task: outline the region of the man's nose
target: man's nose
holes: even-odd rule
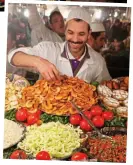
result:
[[[77,42],[78,41],[78,37],[75,33],[72,38],[74,42]]]

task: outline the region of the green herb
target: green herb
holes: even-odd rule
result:
[[[16,109],[11,109],[13,110],[6,111],[5,114],[5,118],[9,120],[16,121],[15,115],[16,113]]]
[[[41,119],[44,123],[53,122],[51,121],[57,122],[58,121],[63,124],[67,124],[69,121],[69,117],[67,116],[61,116],[51,115],[44,113],[42,114],[41,115]]]
[[[105,121],[105,125],[103,126],[107,127],[105,126],[110,127],[126,127],[127,118],[121,117],[116,117],[118,116],[114,117],[114,119],[110,121]]]
[[[9,159],[11,154],[13,154],[11,153],[17,149],[17,145],[16,145],[12,147],[3,151],[3,159]]]
[[[99,83],[100,82],[95,81],[90,83],[92,84],[90,85],[93,85],[97,87],[98,87]]]

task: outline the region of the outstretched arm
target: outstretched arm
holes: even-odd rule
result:
[[[41,43],[36,46],[32,48],[21,48],[14,51],[10,53],[8,57],[9,57],[9,62],[13,65],[17,67],[22,67],[33,68],[39,72],[42,76],[44,78],[48,80],[51,80],[60,79],[59,72],[56,68],[56,66],[52,62],[52,60],[49,60],[50,56],[47,57],[47,51],[44,50],[47,49],[46,44]],[[50,57],[53,59],[54,61],[54,57]],[[51,48],[50,46],[49,48]]]

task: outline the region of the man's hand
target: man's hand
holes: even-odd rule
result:
[[[39,59],[38,57],[35,63],[35,66],[36,68],[40,73],[43,77],[45,79],[49,81],[58,80],[60,79],[60,75],[58,70],[56,69],[55,65],[49,62],[49,61],[39,57]]]

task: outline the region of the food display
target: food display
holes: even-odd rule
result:
[[[93,105],[97,103],[97,97],[95,93],[96,89],[96,87],[92,85],[85,83],[84,81],[77,78],[62,76],[62,80],[58,81],[49,82],[45,80],[40,80],[36,82],[33,86],[26,87],[23,91],[22,93],[22,97],[19,101],[21,107],[25,107],[29,109],[29,111],[32,111],[36,109],[40,109],[45,112],[49,114],[62,115],[67,115],[74,114],[77,112],[76,111],[72,106],[69,100],[73,100],[82,110],[88,109]]]
[[[15,108],[15,109],[19,108],[19,104],[18,100],[22,97],[21,93],[24,88],[29,85],[28,81],[24,78],[22,78],[22,77],[18,75],[14,75],[14,77],[12,81],[10,81],[10,79],[12,76],[11,74],[7,74],[6,78],[6,82],[5,97],[5,111],[7,111]]]
[[[64,125],[59,122],[50,122],[46,124],[42,124],[41,126],[32,125],[27,127],[26,137],[25,138],[22,142],[18,143],[18,147],[21,149],[22,149],[28,154],[32,154],[34,158],[35,156],[36,158],[37,153],[44,150],[48,151],[51,157],[56,158],[63,158],[67,157],[71,155],[73,151],[81,146],[82,138],[81,140],[80,136],[83,132],[79,128],[75,128],[71,125],[67,124],[68,125]]]
[[[35,84],[31,85],[23,78],[18,76],[14,76],[11,82],[12,75],[6,77],[6,95],[5,118],[6,127],[5,140],[3,151],[4,158],[19,159],[53,160],[86,161],[109,162],[126,162],[126,149],[127,133],[128,111],[128,91],[129,77],[121,77],[100,83],[96,82],[89,84],[76,77],[61,76],[61,80],[55,81],[38,80]],[[73,101],[81,110],[87,118],[91,121],[94,126],[93,128],[82,115],[77,112],[73,107],[70,101]],[[99,130],[102,134],[112,137],[110,138],[103,138],[98,136],[95,130]],[[6,132],[10,132],[10,136],[7,136]]]
[[[123,117],[127,117],[128,105],[128,90],[129,78],[127,77],[121,77],[121,78],[109,80],[110,81],[104,81],[99,85],[97,89],[99,97],[99,98],[101,101],[108,109],[113,110],[115,109],[118,115],[119,116]]]
[[[88,139],[88,143],[89,153],[90,157],[96,157],[94,158],[102,162],[122,162],[120,163],[126,162],[126,148],[127,136],[125,135],[114,135],[116,136],[112,136],[111,135],[112,139],[103,139],[96,137],[92,137]]]
[[[12,146],[21,140],[24,136],[24,134],[25,128],[18,124],[10,120],[6,119],[4,119],[4,149],[6,149],[11,146]]]
[[[123,90],[128,91],[129,81],[129,77],[119,77],[121,78],[113,79],[108,81],[104,81],[100,84],[107,86],[109,89],[114,90]]]

